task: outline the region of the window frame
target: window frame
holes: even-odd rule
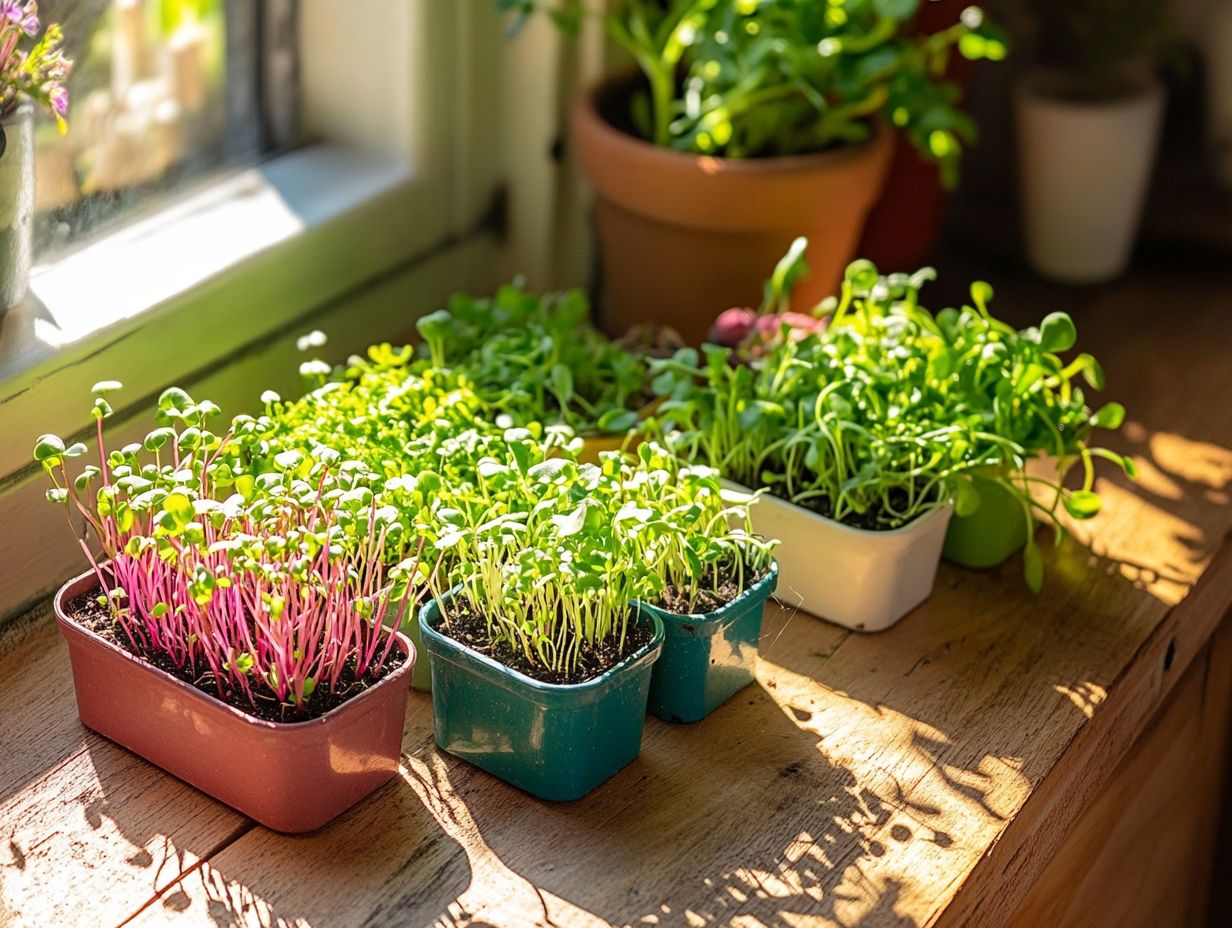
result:
[[[298,5],[300,114],[309,145],[212,183],[154,215],[118,230],[34,273],[31,299],[0,322],[0,437],[0,531],[8,561],[0,576],[0,622],[52,591],[81,562],[81,553],[60,517],[42,498],[44,477],[27,455],[36,434],[47,432],[89,440],[88,390],[96,380],[124,380],[110,441],[122,441],[146,420],[153,396],[170,383],[199,388],[233,411],[252,406],[261,389],[294,379],[294,362],[287,348],[301,332],[328,322],[348,337],[366,342],[409,335],[415,318],[459,286],[488,287],[495,283],[499,244],[488,219],[499,184],[499,159],[485,131],[493,123],[501,70],[480,65],[500,57],[503,38],[497,18],[474,15],[481,0],[444,4],[431,0],[352,0],[341,29],[335,4],[306,0]],[[171,240],[194,250],[189,259],[168,261]],[[287,366],[274,370],[252,359],[277,356]],[[340,80],[337,61],[362,62]],[[219,234],[230,227],[242,231],[235,243]]]

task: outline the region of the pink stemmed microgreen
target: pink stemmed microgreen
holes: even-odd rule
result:
[[[308,710],[314,691],[337,693],[351,680],[379,677],[394,652],[401,615],[425,581],[417,555],[387,567],[385,551],[403,548],[403,528],[394,509],[373,492],[384,480],[361,464],[324,453],[314,460],[295,450],[276,455],[273,469],[255,476],[238,471],[245,435],[254,420],[239,416],[223,436],[210,431],[206,421],[219,413],[214,403],[195,403],[182,389],[170,388],[159,399],[160,425],[141,442],[105,453],[102,421],[112,414],[105,395],[120,384],[105,381],[94,388],[99,460],[70,481],[66,460],[86,454],[85,444],[66,445],[56,435],[41,436],[34,452],[54,483],[47,497],[82,515],[102,550],[96,557],[86,536],[80,542],[102,588],[100,599],[136,654],[163,659],[192,680],[211,679],[220,698],[257,705],[274,701],[300,715]],[[83,498],[95,479],[101,484],[91,501]]]

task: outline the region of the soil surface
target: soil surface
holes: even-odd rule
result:
[[[73,600],[68,606],[68,613],[77,623],[127,652],[228,705],[258,719],[281,723],[302,722],[317,718],[364,692],[403,664],[406,656],[395,647],[388,660],[378,672],[356,677],[353,659],[345,667],[333,692],[324,683],[314,690],[303,713],[298,712],[295,707],[281,704],[272,693],[263,693],[254,687],[252,703],[243,693],[221,696],[212,673],[208,668],[196,670],[190,667],[178,668],[166,654],[141,650],[135,647],[111,613],[97,603],[98,589]]]
[[[737,566],[734,561],[720,567],[720,581],[717,587],[700,591],[696,601],[690,605],[688,591],[675,587],[669,587],[658,602],[653,604],[659,609],[680,615],[691,614],[705,614],[715,611],[733,601],[747,589],[765,577],[768,568],[752,574],[746,569],[744,587],[740,586],[737,579]]]
[[[555,671],[531,662],[524,653],[502,640],[493,640],[489,634],[485,617],[471,610],[455,598],[448,603],[448,623],[437,626],[438,631],[463,645],[535,680],[557,685],[582,683],[599,676],[652,640],[654,631],[648,625],[629,623],[623,649],[618,648],[618,641],[602,641],[593,648],[583,647],[577,669],[572,673]]]
[[[856,528],[873,531],[888,531],[902,526],[888,527],[881,517],[890,518],[889,511],[899,512],[907,507],[907,494],[905,490],[897,489],[890,492],[891,507],[887,509],[882,507],[875,508],[863,513],[847,513],[843,518],[835,520],[841,524]],[[826,518],[833,519],[833,505],[830,499],[822,497],[815,497],[797,503],[771,490],[772,495],[799,506]]]

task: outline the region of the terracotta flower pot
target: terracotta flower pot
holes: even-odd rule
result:
[[[602,83],[576,101],[573,110],[575,141],[583,169],[594,187],[604,284],[601,317],[603,328],[615,336],[636,324],[670,325],[692,344],[703,341],[716,314],[731,306],[759,305],[763,283],[797,235],[808,236],[810,275],[797,285],[793,306],[804,311],[838,289],[844,268],[854,256],[867,213],[880,192],[893,150],[893,135],[879,123],[869,141],[813,155],[738,160],[694,155],[658,147],[622,131],[608,118],[626,97],[629,79],[622,77]]]
[[[397,639],[408,659],[374,686],[318,718],[298,723],[274,723],[253,717],[143,661],[77,623],[67,609],[76,598],[97,589],[97,579],[91,571],[66,583],[55,596],[55,614],[69,649],[79,716],[86,727],[142,756],[168,772],[274,830],[295,833],[316,830],[390,780],[397,771],[401,747],[408,683],[416,655],[403,635]]]

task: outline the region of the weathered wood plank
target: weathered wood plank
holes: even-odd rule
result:
[[[17,928],[83,924],[116,925],[136,912],[145,901],[213,852],[253,826],[246,819],[83,728],[77,718],[66,649],[53,623],[45,621],[21,632],[21,641],[10,641],[2,657],[4,687],[0,707],[0,726],[4,746],[0,769],[0,924]]]
[[[1007,924],[1060,845],[1164,704],[1191,705],[1178,681],[1192,678],[1220,620],[1232,604],[1232,506],[1232,365],[1208,346],[1228,345],[1224,290],[1168,283],[1168,292],[1147,280],[1094,303],[1080,321],[1134,420],[1118,440],[1143,470],[1139,484],[1102,477],[1107,511],[1079,529],[1091,552],[1070,541],[1048,551],[1048,586],[1038,599],[1023,588],[1018,561],[984,574],[942,567],[934,597],[892,631],[859,636],[783,609],[768,614],[758,683],[702,724],[681,727],[648,720],[643,757],[583,801],[562,806],[538,802],[433,749],[424,695],[412,695],[402,777],[325,830],[301,839],[248,830],[154,894],[131,895],[137,924],[502,924],[578,924],[903,926]],[[1157,311],[1164,300],[1187,307],[1184,327]],[[184,798],[161,811],[178,828],[189,818]],[[61,730],[72,721],[54,714],[45,725]],[[1181,730],[1192,736],[1192,719],[1182,711]],[[53,662],[42,673],[67,674]]]
[[[1200,847],[1197,828],[1212,793],[1201,788],[1203,766],[1216,759],[1202,755],[1204,681],[1210,656],[1208,648],[1187,674],[1109,782],[1066,833],[1059,848],[1010,921],[1011,928],[1153,928],[1184,924],[1186,898],[1178,889],[1191,882]]]

